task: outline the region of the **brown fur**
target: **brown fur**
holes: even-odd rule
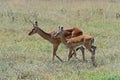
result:
[[[86,48],[87,49],[91,52],[92,55],[91,58],[94,66],[96,66],[95,61],[95,54],[94,50],[92,50],[93,45],[92,44],[92,40],[95,38],[89,35],[81,35],[73,38],[67,39],[65,38],[63,28],[62,26],[60,30],[55,36],[55,37],[59,37],[63,43],[64,44],[69,48],[69,52],[68,59],[69,61],[73,54],[72,52],[75,52],[76,47],[81,46],[79,45],[83,46],[83,44]]]
[[[55,38],[53,37],[58,31],[59,30],[53,31],[49,33],[44,32],[43,30],[38,27],[38,25],[37,21],[34,23],[32,23],[34,28],[33,27],[32,31],[30,31],[28,35],[32,35],[36,33],[40,34],[39,35],[53,44],[53,59],[54,61],[54,56],[55,56],[61,61],[63,60],[58,56],[57,56],[56,52],[58,48],[58,46],[59,46],[61,42],[60,38]],[[66,38],[70,38],[76,36],[82,35],[84,33],[82,31],[77,28],[72,28],[70,29],[65,29],[64,31],[64,35]],[[83,51],[82,50],[82,52],[83,52]]]

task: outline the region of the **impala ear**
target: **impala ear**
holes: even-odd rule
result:
[[[61,29],[60,25],[59,27],[58,27],[60,31]]]
[[[61,31],[63,31],[63,27],[61,27]]]
[[[35,26],[39,27],[38,26],[38,23],[39,22],[35,21]]]

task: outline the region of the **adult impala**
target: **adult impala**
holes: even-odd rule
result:
[[[55,30],[57,31],[53,31],[49,33],[48,33],[44,31],[40,28],[38,26],[38,22],[37,21],[34,23],[30,22],[33,24],[33,28],[29,33],[28,35],[32,35],[36,33],[38,34],[43,38],[53,44],[53,55],[52,59],[54,60],[54,56],[55,56],[62,62],[63,61],[56,53],[57,50],[59,45],[60,45],[61,41],[60,38],[58,38],[52,37],[59,31]],[[65,29],[64,31],[64,35],[66,39],[70,39],[69,38],[78,36],[83,34],[83,32],[77,28],[72,28],[70,29]],[[84,55],[84,48],[82,47],[77,48],[80,49],[82,53],[83,57]],[[85,58],[82,59],[85,60]]]
[[[72,56],[74,52],[75,53],[76,53],[76,49],[75,51],[76,47],[80,46],[80,45],[85,47],[90,51],[92,55],[91,58],[93,65],[94,66],[96,67],[97,66],[95,62],[95,54],[96,46],[93,45],[94,41],[94,37],[93,37],[89,35],[79,35],[79,36],[68,39],[65,38],[64,33],[63,27],[61,27],[59,32],[57,33],[56,33],[55,37],[58,38],[60,38],[63,44],[64,44],[69,48],[69,52],[68,59],[69,61]]]

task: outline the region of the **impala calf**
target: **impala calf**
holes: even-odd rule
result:
[[[60,38],[55,38],[51,36],[55,35],[58,31],[59,30],[55,30],[49,33],[44,31],[40,28],[38,26],[38,22],[37,21],[34,23],[30,22],[33,24],[33,28],[28,34],[28,35],[32,35],[36,33],[38,34],[43,38],[53,44],[53,55],[52,59],[54,60],[54,56],[55,56],[62,62],[63,61],[56,53],[57,50],[59,45],[60,45],[61,41]],[[69,38],[81,35],[83,34],[83,32],[77,28],[72,28],[70,29],[66,29],[64,30],[64,34],[65,38],[69,39]],[[79,47],[80,50],[81,48],[82,54],[84,54],[84,48],[83,47]]]
[[[75,52],[76,54],[76,49],[75,51],[76,47],[80,46],[80,45],[85,47],[90,51],[92,55],[91,58],[93,65],[94,66],[96,67],[97,66],[95,62],[95,52],[96,46],[93,45],[94,39],[95,38],[89,35],[82,35],[75,37],[67,39],[65,38],[64,33],[63,27],[61,27],[59,32],[57,33],[56,33],[55,37],[60,38],[63,44],[64,44],[69,48],[69,52],[68,59],[69,61],[70,59]]]

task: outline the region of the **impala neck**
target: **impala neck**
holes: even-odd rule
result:
[[[51,35],[45,32],[41,29],[39,27],[39,29],[37,33],[42,37],[52,43],[53,43],[53,38],[52,40]]]
[[[60,37],[62,43],[66,45],[67,45],[67,41],[63,33],[62,33]]]

